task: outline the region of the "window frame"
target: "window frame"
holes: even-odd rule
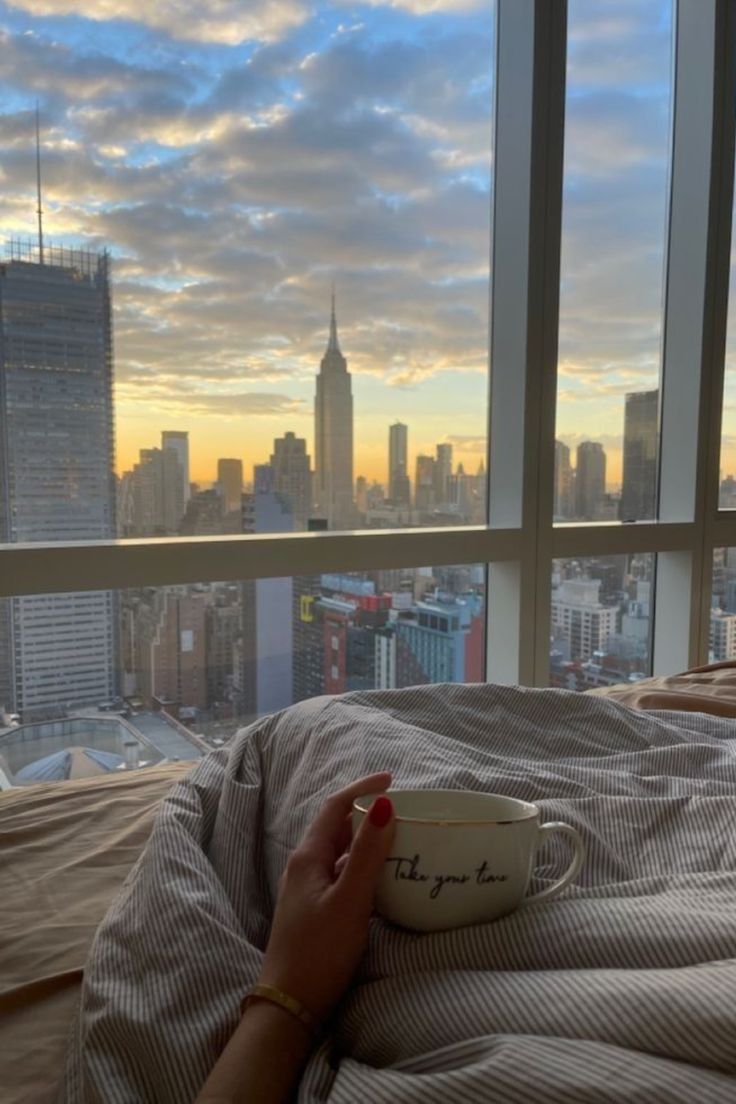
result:
[[[653,673],[669,673],[708,661],[713,549],[736,544],[736,511],[719,510],[718,493],[734,171],[734,104],[736,96],[736,5],[733,0],[674,0],[672,148],[666,251],[658,522],[553,524],[553,491],[567,27],[567,0],[496,0],[496,64],[491,295],[488,520],[486,525],[447,528],[0,545],[0,597],[431,565],[486,564],[486,677],[491,681],[546,686],[549,679],[550,597],[553,559],[644,552],[657,553],[653,615]]]

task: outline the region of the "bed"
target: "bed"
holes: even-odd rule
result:
[[[40,1104],[55,1099],[74,1007],[78,999],[84,963],[95,931],[149,837],[157,805],[174,784],[191,769],[191,764],[173,763],[167,766],[105,777],[30,786],[7,791],[0,795],[0,1092],[3,1104]]]
[[[389,764],[399,784],[444,784],[491,789],[539,801],[545,814],[577,823],[587,836],[590,858],[578,887],[559,901],[459,933],[421,938],[374,922],[367,960],[330,1038],[311,1060],[299,1090],[303,1101],[420,1100],[435,1090],[450,1099],[483,1090],[483,1100],[573,1100],[722,1101],[736,1099],[736,874],[736,756],[736,666],[719,665],[594,696],[482,686],[367,693],[309,702],[259,723],[194,768],[181,763],[110,778],[36,786],[6,793],[0,800],[2,1099],[9,1103],[54,1101],[63,1074],[62,1099],[183,1101],[192,1098],[235,1023],[240,998],[257,973],[280,869],[323,794],[368,769]],[[565,858],[551,848],[538,875],[542,886]],[[80,1008],[82,969],[92,946]]]

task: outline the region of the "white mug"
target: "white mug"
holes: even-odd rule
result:
[[[562,822],[540,823],[540,811],[534,804],[499,795],[463,790],[406,789],[386,791],[395,808],[395,835],[376,894],[376,910],[396,924],[418,931],[434,931],[494,920],[521,906],[546,901],[558,895],[577,875],[584,860],[584,845],[578,830]],[[553,832],[562,832],[571,842],[574,852],[570,865],[558,880],[532,896],[525,896],[533,872],[537,850]],[[352,825],[354,834],[377,794],[356,799],[353,804]]]

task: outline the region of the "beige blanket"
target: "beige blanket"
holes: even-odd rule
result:
[[[672,710],[707,713],[723,717],[736,717],[736,662],[728,661],[704,666],[673,676],[648,678],[632,685],[623,685],[589,691],[590,695],[607,697],[631,708],[647,710]]]
[[[80,990],[82,970],[96,929],[148,838],[157,806],[167,790],[192,767],[190,763],[178,763],[117,776],[37,785],[0,793],[0,1052],[2,1059],[0,1098],[3,1104],[43,1104],[54,1099],[61,1072],[72,1013]]]

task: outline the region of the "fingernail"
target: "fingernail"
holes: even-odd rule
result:
[[[369,811],[369,819],[372,825],[379,828],[383,828],[391,818],[393,811],[393,807],[390,799],[385,796],[379,796],[374,801]]]

